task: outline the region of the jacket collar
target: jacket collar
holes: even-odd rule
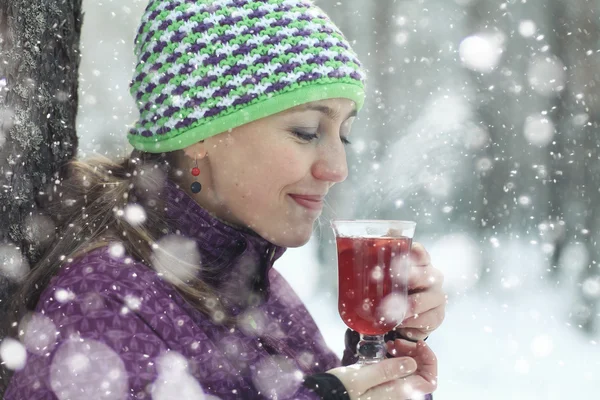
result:
[[[203,208],[173,181],[166,180],[165,188],[166,194],[166,213],[172,233],[181,235],[195,241],[201,258],[200,278],[217,289],[226,308],[232,315],[237,315],[249,307],[259,305],[267,300],[270,292],[268,274],[275,261],[282,256],[286,248],[273,244],[249,229],[233,226],[219,219]]]

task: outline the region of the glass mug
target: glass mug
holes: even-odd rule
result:
[[[357,364],[362,365],[375,363],[384,359],[386,354],[384,335],[401,324],[407,312],[409,259],[416,223],[409,221],[381,220],[336,220],[331,222],[336,238],[338,265],[338,310],[343,321],[347,326],[360,334],[360,340],[357,348],[358,360]]]

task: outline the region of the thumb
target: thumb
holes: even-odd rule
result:
[[[398,357],[400,358],[386,359],[374,364],[362,366],[356,365],[334,369],[327,372],[339,377],[347,391],[351,394],[353,398],[362,394],[374,387],[385,383],[409,376],[415,372],[417,368],[417,363],[413,358],[409,357]]]

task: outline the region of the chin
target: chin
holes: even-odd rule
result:
[[[295,230],[285,232],[280,236],[271,241],[273,243],[279,246],[289,248],[293,248],[300,247],[306,244],[310,239],[312,235],[312,226],[311,229],[306,230],[306,232]]]
[[[306,244],[310,240],[310,236],[309,236],[305,238],[300,238],[288,239],[282,244],[277,244],[280,246],[290,248],[295,248],[300,247]]]

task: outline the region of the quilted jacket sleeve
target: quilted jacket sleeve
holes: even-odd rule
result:
[[[50,400],[72,398],[80,399],[89,398],[150,399],[149,384],[157,379],[156,359],[168,349],[157,333],[135,311],[139,301],[134,294],[122,298],[110,291],[110,286],[119,283],[99,282],[94,279],[75,279],[61,281],[70,289],[51,285],[43,293],[36,310],[26,327],[23,341],[27,349],[27,358],[25,366],[13,375],[5,395],[5,400],[38,399]]]

